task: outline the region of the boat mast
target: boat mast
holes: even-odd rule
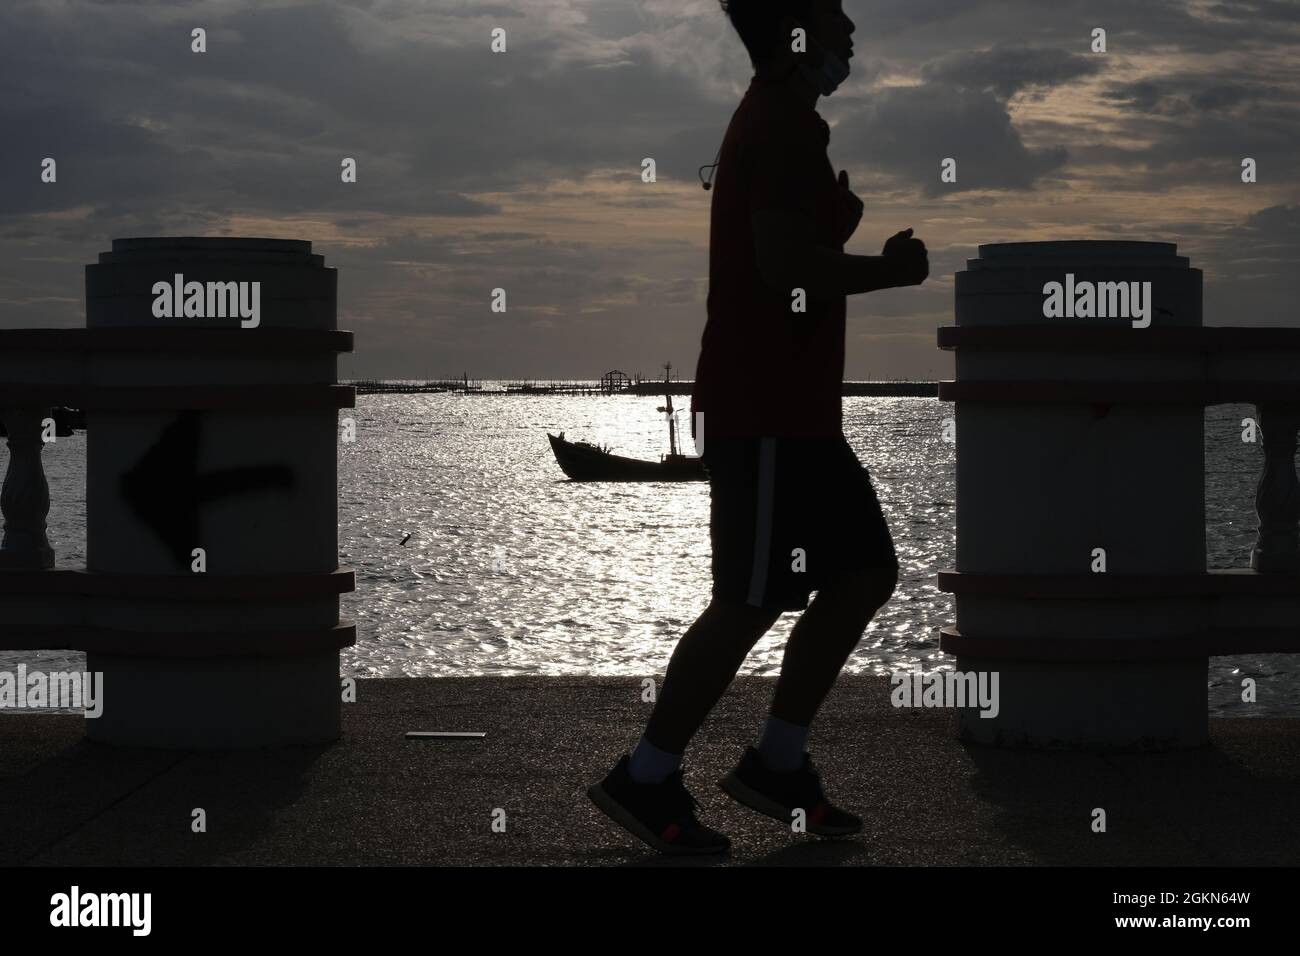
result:
[[[665,376],[666,412],[668,417],[670,441],[670,455],[675,458],[678,454],[675,431],[675,415],[673,407],[670,383],[671,362],[665,364]]]

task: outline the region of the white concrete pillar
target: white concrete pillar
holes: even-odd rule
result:
[[[109,743],[169,747],[253,747],[330,741],[340,734],[339,648],[354,641],[351,626],[339,622],[338,593],[351,588],[351,574],[339,573],[337,559],[337,475],[338,407],[351,407],[352,390],[336,385],[336,351],[350,350],[350,333],[335,332],[336,273],[301,241],[209,238],[120,239],[86,271],[87,322],[97,341],[87,360],[87,564],[92,575],[121,585],[87,597],[88,669],[104,672],[104,716],[88,722],[88,737]],[[159,315],[155,283],[175,281],[202,283],[204,315]],[[231,287],[207,283],[241,283],[249,306],[256,288],[257,324],[238,314],[216,315]]]
[[[944,649],[956,654],[958,670],[998,670],[1001,701],[996,719],[962,710],[959,729],[967,740],[999,745],[1134,748],[1194,746],[1207,739],[1206,657],[1180,638],[1204,630],[1204,599],[1160,584],[1205,573],[1202,359],[1194,344],[1201,321],[1201,276],[1169,243],[1077,241],[986,245],[956,278],[956,384],[940,390],[957,401],[956,629],[944,635]],[[1046,317],[1044,287],[1053,282],[1082,289],[1084,283],[1139,283],[1128,291],[1150,292],[1150,327],[1131,315]]]

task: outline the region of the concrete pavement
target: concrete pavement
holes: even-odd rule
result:
[[[75,716],[0,712],[0,865],[389,864],[460,865],[1108,865],[1271,865],[1300,863],[1300,719],[1212,719],[1212,746],[1196,752],[1159,755],[1011,752],[964,746],[954,738],[952,712],[891,709],[887,677],[842,676],[814,730],[811,749],[831,798],[866,817],[867,829],[856,839],[831,842],[800,836],[731,802],[715,785],[760,727],[773,686],[769,678],[741,678],[711,717],[687,758],[687,783],[703,804],[702,817],[731,835],[735,847],[729,859],[679,861],[656,857],[597,813],[583,793],[635,740],[648,713],[639,678],[574,677],[385,679],[359,681],[357,702],[344,707],[344,738],[334,746],[269,752],[191,753],[119,750],[83,741],[84,720]],[[486,730],[480,741],[410,741],[407,730]],[[1106,810],[1107,833],[1092,832],[1092,810]],[[191,832],[195,807],[206,812],[207,833]],[[505,813],[505,833],[491,829],[497,809]]]

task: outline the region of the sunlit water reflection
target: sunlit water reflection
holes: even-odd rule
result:
[[[707,484],[577,484],[564,479],[547,445],[547,430],[609,444],[622,454],[654,460],[666,447],[666,428],[656,398],[444,395],[360,396],[357,442],[340,445],[340,562],[356,569],[357,592],[343,599],[344,614],[358,622],[358,644],[344,653],[344,672],[366,677],[465,674],[647,674],[661,672],[677,638],[707,603],[710,588]],[[934,629],[952,621],[952,600],[935,586],[935,571],[953,566],[954,448],[941,440],[940,422],[952,409],[931,399],[845,398],[845,433],[870,470],[895,538],[902,571],[895,596],[876,618],[848,664],[849,671],[882,674],[921,663],[928,669],[952,663],[939,651]],[[1254,535],[1253,493],[1261,452],[1240,440],[1240,423],[1248,407],[1210,408],[1206,418],[1207,520],[1211,567],[1243,566]],[[1210,697],[1213,714],[1300,714],[1300,671],[1286,654],[1212,660]],[[77,434],[45,452],[53,503],[49,523],[60,567],[84,566],[84,434]],[[753,652],[742,673],[771,674],[779,670],[782,645],[797,615],[787,614]],[[79,655],[0,655],[0,665],[22,659],[38,665],[82,666]],[[1259,707],[1240,703],[1240,680],[1253,676],[1261,686]]]

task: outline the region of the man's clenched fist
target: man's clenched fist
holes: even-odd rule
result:
[[[898,287],[921,284],[929,275],[928,254],[924,243],[920,240],[912,237],[914,231],[910,228],[896,234],[886,241],[881,255],[890,263],[894,276],[893,286]]]

